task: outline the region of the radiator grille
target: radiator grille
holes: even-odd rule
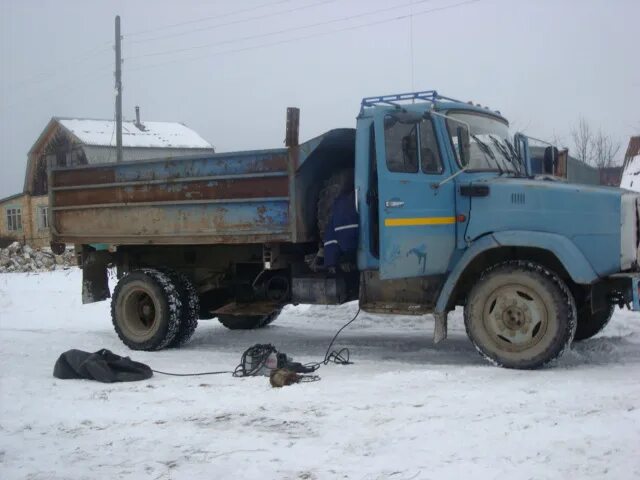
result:
[[[511,196],[511,203],[514,204],[524,204],[525,202],[525,194],[523,193],[512,193]]]

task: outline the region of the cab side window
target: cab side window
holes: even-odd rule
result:
[[[432,120],[429,118],[424,118],[420,124],[420,150],[421,168],[422,172],[429,174],[441,174],[443,171],[443,166],[439,150],[434,127]]]
[[[414,173],[418,172],[418,123],[404,123],[393,116],[387,115],[384,120],[386,164],[390,172]]]

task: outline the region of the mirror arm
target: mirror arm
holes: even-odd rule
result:
[[[434,189],[438,189],[443,185],[447,183],[462,173],[466,171],[466,168],[464,168],[444,179],[440,182],[431,184],[431,188]]]

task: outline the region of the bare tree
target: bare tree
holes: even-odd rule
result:
[[[616,165],[615,158],[620,149],[620,143],[612,141],[611,137],[603,133],[600,129],[593,139],[593,159],[594,165],[598,168],[604,168]]]
[[[559,134],[554,130],[554,132],[551,138],[551,142],[552,144],[560,149],[568,148],[568,144],[566,141],[565,137]]]
[[[580,118],[579,122],[576,128],[572,129],[571,134],[574,146],[573,153],[578,159],[588,164],[592,164],[594,156],[593,148],[594,136],[591,128],[585,118]]]
[[[620,143],[615,141],[600,129],[596,133],[584,118],[580,118],[577,127],[571,131],[571,135],[574,147],[573,154],[580,160],[597,168],[604,168],[614,166],[616,162],[615,158],[620,149]]]

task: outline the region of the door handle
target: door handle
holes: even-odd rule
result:
[[[488,185],[464,185],[460,187],[460,193],[462,196],[475,197],[485,197],[489,195],[490,189]]]
[[[387,200],[389,201],[385,201],[385,207],[390,208],[398,208],[404,206],[405,201],[395,200]]]

